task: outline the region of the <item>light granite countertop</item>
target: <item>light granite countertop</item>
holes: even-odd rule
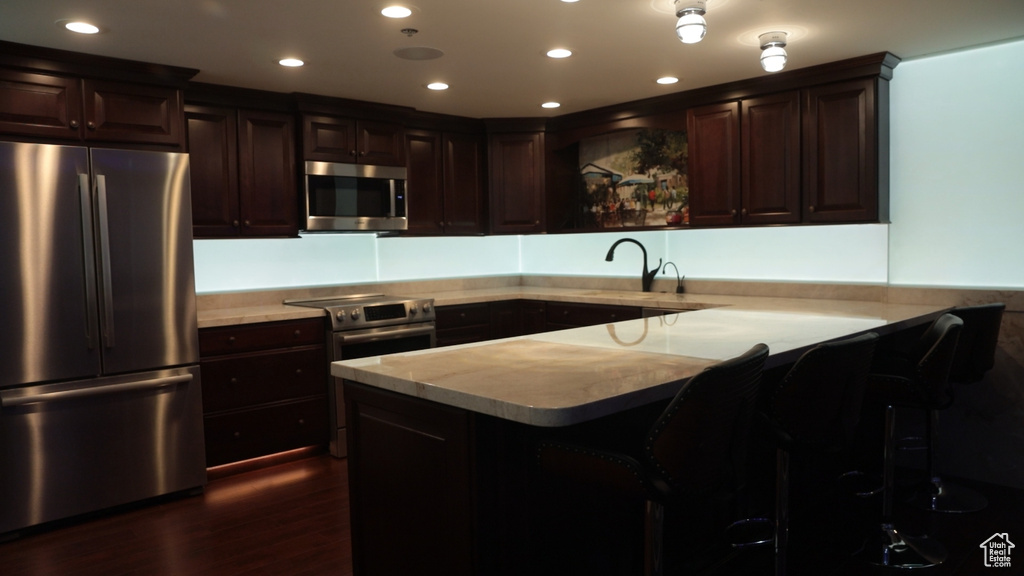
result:
[[[579,295],[594,303],[690,309],[695,311],[486,342],[332,363],[332,375],[388,390],[529,425],[562,427],[672,397],[682,382],[710,364],[739,355],[761,341],[771,348],[770,366],[791,362],[809,347],[821,342],[873,331],[883,334],[928,321],[949,307],[857,301],[685,295],[588,291],[584,294],[546,289],[517,290],[435,297],[438,305],[524,297],[552,300],[579,300]]]

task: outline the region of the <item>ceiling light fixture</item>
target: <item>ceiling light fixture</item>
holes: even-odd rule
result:
[[[656,83],[664,85],[669,85],[677,83],[679,80],[678,78],[670,76],[667,76],[656,79]]]
[[[404,18],[409,17],[412,13],[411,9],[404,6],[395,5],[385,7],[381,10],[381,14],[389,18]]]
[[[706,12],[706,0],[674,0],[676,15],[679,19],[676,25],[676,34],[680,41],[687,44],[699,43],[704,37],[707,29],[706,22],[703,16]]]
[[[556,102],[546,102],[541,105],[541,107],[547,109],[552,109],[560,107],[560,103]]]
[[[572,51],[567,49],[561,48],[558,48],[547,51],[546,55],[551,58],[558,59],[566,58],[572,55]]]
[[[278,62],[281,66],[288,67],[300,67],[305,64],[303,60],[295,58],[283,58]]]
[[[427,84],[426,88],[436,91],[440,91],[445,90],[449,88],[449,84],[442,82],[434,82]]]
[[[768,72],[777,72],[783,69],[787,62],[787,53],[785,49],[787,37],[787,33],[780,31],[774,31],[759,35],[759,41],[762,52],[760,59],[761,65],[764,70]]]
[[[100,31],[98,27],[89,23],[80,21],[68,21],[63,23],[63,26],[70,31],[82,34],[96,34]]]

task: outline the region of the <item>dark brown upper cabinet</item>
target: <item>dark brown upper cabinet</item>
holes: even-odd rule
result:
[[[182,94],[180,90],[170,87],[49,75],[0,68],[0,100],[3,104],[0,114],[0,132],[13,135],[104,143],[150,144],[180,148],[183,144]]]
[[[800,198],[800,108],[799,91],[783,93],[742,100],[741,105],[741,189],[740,222],[744,224],[784,224],[797,223],[801,221]]]
[[[708,226],[738,224],[740,220],[741,200],[741,172],[740,107],[738,102],[728,102],[691,108],[687,113],[687,124],[689,148],[689,186],[690,222],[692,226]]]
[[[888,221],[888,187],[888,121],[886,116],[888,108],[888,82],[872,77],[810,88],[804,91],[803,112],[804,180],[804,198],[806,221],[816,223]],[[880,138],[880,118],[884,133]]]
[[[303,132],[303,156],[305,161],[315,161],[368,164],[372,165],[405,166],[405,150],[404,127],[397,123],[319,115],[302,114]]]
[[[407,190],[409,222],[408,229],[409,234],[436,235],[471,235],[484,233],[483,137],[473,134],[447,133],[425,130],[411,130],[406,133],[406,148],[408,173]]]
[[[294,137],[294,120],[291,114],[271,111],[242,110],[226,107],[188,105],[186,109],[191,170],[193,233],[196,238],[224,237],[296,236],[298,231],[298,203]]]
[[[544,216],[544,132],[490,133],[488,142],[489,162],[490,231],[495,234],[520,234],[539,233],[545,231]]]
[[[183,142],[182,94],[180,90],[157,86],[135,85],[109,81],[85,80],[83,86],[85,137],[86,141],[129,142],[181,146]]]

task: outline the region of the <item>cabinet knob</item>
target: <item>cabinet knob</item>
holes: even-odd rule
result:
[[[230,344],[234,344],[236,340],[236,337],[234,336],[229,336],[228,339],[228,343]]]
[[[295,372],[297,376],[302,374],[302,370],[301,368],[297,368]]]
[[[451,227],[453,222],[449,221],[447,222],[447,226]]]
[[[611,319],[615,319],[616,318],[616,314],[614,313],[613,312],[610,316]]]
[[[300,418],[298,421],[298,423],[300,426],[305,424],[305,423],[304,419]]]
[[[250,220],[246,219],[248,220],[244,220],[244,226],[246,227],[250,227],[251,225],[251,224]]]
[[[366,155],[366,151],[360,151],[359,155],[361,156],[365,156]]]
[[[444,222],[437,222],[437,226],[440,228],[443,228],[444,226]]]
[[[466,316],[465,313],[460,313],[460,317],[463,318],[467,317]]]
[[[540,224],[540,221],[539,220],[535,220],[535,223],[533,224],[538,225]]]
[[[236,219],[232,221],[232,225],[237,228],[239,225],[239,221]]]
[[[241,437],[241,433],[238,431],[237,431],[233,433],[233,437],[236,439],[240,438]]]
[[[237,377],[233,377],[228,381],[232,384],[237,384],[238,382],[238,381]]]
[[[298,338],[301,337],[301,330],[295,330],[294,335],[294,337]]]
[[[809,210],[812,214],[815,210],[815,209],[814,205],[810,205],[812,206],[809,206]]]
[[[732,209],[731,212],[731,216],[735,218],[736,214],[737,216],[737,211],[734,209]]]
[[[74,129],[77,129],[79,126],[79,121],[77,120],[72,120],[69,122],[69,126]]]
[[[95,122],[89,121],[87,124],[87,128],[90,130],[96,130],[97,126],[96,126]]]
[[[350,155],[354,157],[357,156],[357,151],[353,149],[353,150],[350,151]]]
[[[746,216],[748,213],[747,209],[745,208],[744,207],[741,211],[741,214],[744,216]]]

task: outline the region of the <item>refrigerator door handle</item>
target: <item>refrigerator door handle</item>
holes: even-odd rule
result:
[[[79,174],[80,215],[81,219],[83,248],[82,259],[85,287],[86,337],[88,349],[94,349],[96,345],[95,338],[98,319],[94,304],[95,300],[95,270],[93,260],[93,252],[91,248],[93,244],[92,206],[90,190],[90,179],[88,174]]]
[[[97,217],[99,229],[100,257],[102,280],[101,286],[104,320],[102,327],[104,346],[108,348],[115,346],[114,329],[112,282],[110,257],[111,253],[110,248],[107,202],[107,192],[105,175],[100,174],[96,176],[97,200]]]
[[[193,381],[191,374],[179,375],[126,383],[75,389],[28,395],[17,395],[17,390],[8,390],[0,391],[0,406],[7,408],[32,404],[100,396],[134,391],[155,390]]]

